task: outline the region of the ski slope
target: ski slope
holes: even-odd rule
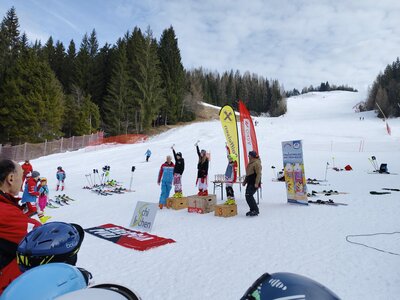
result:
[[[309,277],[325,285],[344,299],[397,299],[400,294],[400,261],[398,256],[346,242],[346,235],[399,232],[400,192],[379,196],[370,195],[369,191],[385,188],[400,188],[400,176],[368,174],[373,169],[368,158],[375,154],[377,161],[388,164],[389,171],[400,173],[400,119],[389,119],[393,136],[386,134],[385,125],[373,112],[355,113],[351,108],[362,99],[358,93],[337,92],[311,93],[288,99],[288,114],[277,118],[258,118],[257,134],[263,169],[263,186],[259,217],[248,218],[244,214],[249,210],[244,197],[244,189],[234,185],[238,208],[238,216],[230,218],[217,218],[212,213],[203,215],[165,209],[158,211],[152,233],[162,237],[175,239],[175,243],[142,252],[131,250],[87,234],[78,256],[78,265],[92,272],[96,284],[110,282],[126,286],[135,291],[144,299],[239,299],[253,282],[265,272],[291,272]],[[184,155],[186,166],[182,181],[185,196],[197,193],[195,185],[197,161],[194,143],[200,139],[200,147],[211,152],[209,179],[225,172],[227,162],[221,125],[216,120],[176,128],[152,138],[142,144],[115,146],[102,149],[91,148],[39,158],[31,162],[34,168],[49,180],[50,196],[57,195],[55,174],[57,166],[61,165],[67,173],[65,194],[79,200],[57,209],[46,209],[53,221],[75,222],[87,228],[109,223],[128,227],[137,201],[158,202],[160,188],[156,183],[159,168],[167,155],[171,155],[171,144]],[[282,168],[281,141],[302,139],[306,177],[324,179],[326,163],[342,168],[349,163],[355,169],[350,172],[337,172],[330,169],[327,174],[328,186],[308,186],[309,190],[338,190],[349,194],[318,198],[348,203],[348,206],[304,206],[287,204],[284,183],[272,182],[274,165],[278,171]],[[100,196],[81,188],[87,184],[85,176],[95,168],[100,170],[105,165],[111,166],[111,178],[121,181],[128,188],[131,176],[131,166],[137,166],[133,176],[133,188],[137,192],[108,196]],[[400,254],[400,234],[352,238],[354,241],[387,251]],[[153,153],[149,163],[145,162],[144,152],[149,148]]]

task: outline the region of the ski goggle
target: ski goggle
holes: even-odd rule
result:
[[[50,255],[42,255],[38,256],[32,255],[27,255],[23,253],[16,252],[17,263],[22,273],[34,267],[50,263],[55,263],[57,262],[62,263],[66,263],[71,265],[75,265],[77,261],[77,254],[80,248],[78,247],[72,252],[64,254]]]

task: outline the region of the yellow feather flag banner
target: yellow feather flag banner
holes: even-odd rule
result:
[[[237,124],[236,117],[235,113],[233,109],[230,105],[224,105],[219,112],[219,116],[224,133],[226,140],[227,145],[229,148],[231,154],[235,154],[238,159],[238,172],[240,177],[240,161],[239,142]]]

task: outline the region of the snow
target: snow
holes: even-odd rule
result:
[[[92,272],[95,283],[118,283],[135,291],[144,299],[239,299],[253,282],[265,272],[291,272],[309,277],[328,287],[344,299],[396,299],[400,293],[400,257],[346,242],[346,235],[395,232],[399,231],[400,192],[379,196],[370,195],[369,191],[385,188],[400,188],[400,176],[368,174],[373,169],[368,159],[374,154],[379,163],[387,163],[390,172],[400,173],[400,119],[389,119],[393,136],[386,134],[385,124],[373,112],[355,113],[351,108],[363,98],[357,93],[337,91],[302,95],[288,99],[288,114],[277,118],[259,118],[256,129],[263,168],[263,188],[259,217],[249,218],[244,215],[249,210],[244,197],[244,189],[234,185],[238,206],[238,216],[230,218],[218,218],[211,213],[203,215],[165,209],[158,211],[152,233],[162,237],[175,239],[175,243],[141,252],[125,248],[87,234],[78,256],[78,265]],[[86,149],[43,157],[32,161],[34,168],[48,178],[51,196],[57,195],[55,174],[57,166],[62,165],[67,174],[65,193],[78,201],[58,209],[46,209],[54,221],[75,222],[87,228],[109,223],[128,227],[137,201],[158,202],[160,189],[156,182],[159,169],[166,156],[171,154],[171,145],[175,143],[175,149],[183,153],[186,165],[183,181],[184,195],[196,194],[195,184],[197,160],[194,143],[200,139],[200,147],[211,151],[210,180],[217,174],[224,173],[227,164],[222,127],[217,120],[172,129],[141,144],[116,146],[102,149]],[[341,168],[350,163],[354,170],[349,172],[327,171],[328,186],[308,186],[309,190],[338,190],[349,194],[318,198],[348,203],[348,206],[304,206],[287,203],[284,183],[272,182],[274,165],[278,171],[282,168],[281,141],[302,139],[306,177],[324,179],[326,162]],[[81,188],[87,184],[85,176],[95,168],[100,170],[105,165],[111,166],[111,178],[121,181],[129,188],[132,165],[137,166],[133,176],[133,187],[137,192],[108,196],[100,196]],[[391,252],[400,253],[400,234],[352,237],[353,241]],[[149,163],[145,162],[144,152],[149,148],[153,153]]]

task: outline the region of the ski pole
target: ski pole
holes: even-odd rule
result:
[[[325,177],[324,181],[327,181],[327,172],[329,164],[327,161],[325,173]]]
[[[85,176],[87,181],[89,185],[90,188],[92,186],[90,182],[88,176],[90,175],[86,174]]]
[[[275,167],[273,166],[271,166],[272,171],[275,179],[277,179],[277,173],[276,175]]]
[[[93,169],[93,175],[94,173],[93,177],[94,187],[96,184],[96,179],[95,175],[96,173],[96,169]]]
[[[133,191],[132,190],[131,187],[132,189],[133,174],[135,170],[135,166],[132,166],[131,171],[131,175],[130,182],[129,191]]]

